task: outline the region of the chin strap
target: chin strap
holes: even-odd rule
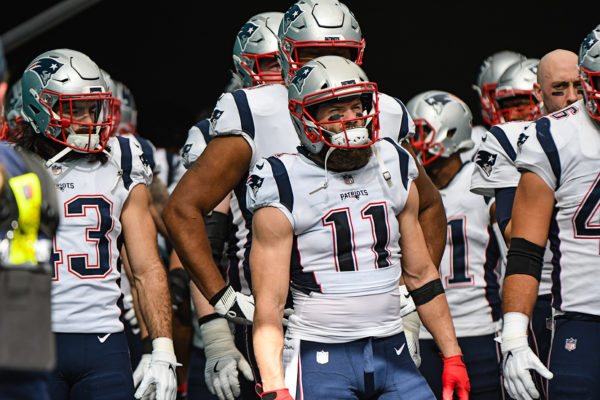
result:
[[[45,162],[45,167],[48,168],[59,160],[72,150],[72,148],[67,146],[65,146],[61,151],[54,156]]]
[[[390,188],[392,186],[391,175],[389,171],[387,169],[380,156],[379,151],[376,145],[372,145],[373,152],[378,163],[383,176],[383,177]]]
[[[336,148],[334,147],[329,147],[325,157],[324,164],[325,177],[325,181],[323,185],[315,189],[309,193],[311,195],[317,192],[322,189],[327,189],[328,185],[327,165],[327,161],[330,155]]]

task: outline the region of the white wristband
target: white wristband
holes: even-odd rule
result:
[[[174,354],[174,348],[172,339],[165,337],[160,337],[153,340],[152,343],[153,350],[169,352]]]

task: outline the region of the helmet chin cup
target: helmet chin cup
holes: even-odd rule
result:
[[[72,147],[74,151],[85,153],[91,150],[95,150],[98,146],[100,142],[98,134],[78,134],[74,132],[69,128],[71,131],[66,140],[67,144]]]
[[[331,144],[335,147],[348,147],[350,148],[368,144],[372,141],[370,137],[369,130],[365,127],[356,127],[354,128],[346,129],[339,132],[331,135]]]

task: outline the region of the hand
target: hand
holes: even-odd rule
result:
[[[252,295],[245,295],[239,292],[237,292],[230,286],[228,285],[210,299],[210,303],[214,308],[216,313],[237,324],[248,325],[252,325],[254,310],[254,299]]]
[[[533,370],[539,373],[543,377],[547,379],[552,379],[553,375],[542,363],[529,347],[527,337],[527,327],[530,319],[525,314],[514,312],[509,312],[504,315],[503,329],[501,343],[501,349],[503,357],[503,365],[504,385],[509,395],[513,398],[519,400],[523,400],[538,399],[540,396],[531,377],[529,370]]]
[[[257,384],[255,390],[262,400],[293,400],[293,398],[290,394],[288,388],[284,388],[271,391],[263,392],[261,384]]]
[[[146,370],[143,378],[135,394],[136,400],[148,396],[157,400],[174,400],[177,392],[177,384],[175,372],[175,368],[182,364],[178,364],[174,353],[172,340],[168,338],[157,338],[152,341],[153,349],[150,364]]]
[[[190,291],[189,286],[190,279],[188,274],[186,270],[182,268],[175,268],[168,271],[168,280],[171,297],[173,306],[179,306],[189,299],[190,295]]]
[[[221,317],[217,317],[199,325],[204,346],[204,350],[206,359],[205,370],[205,381],[210,392],[221,400],[232,400],[240,395],[240,386],[238,376],[238,369],[241,371],[245,378],[251,381],[254,379],[251,367],[236,347],[227,321]]]
[[[286,308],[285,307],[282,321],[282,325],[285,327],[287,327],[289,323],[289,317],[294,314],[294,312],[293,308]]]
[[[134,387],[138,386],[142,380],[145,373],[150,364],[152,356],[151,354],[142,354],[141,358],[138,364],[133,373]]]
[[[449,357],[443,359],[444,365],[442,378],[443,386],[443,400],[452,400],[453,397],[455,387],[460,400],[468,400],[470,388],[470,384],[465,365],[463,362],[461,354]]]
[[[124,318],[128,323],[133,334],[136,335],[140,333],[139,323],[138,322],[133,304],[133,298],[131,294],[126,294],[123,298]]]
[[[402,316],[402,321],[405,335],[408,347],[411,357],[418,369],[421,364],[419,341],[420,319],[416,310],[406,315]]]

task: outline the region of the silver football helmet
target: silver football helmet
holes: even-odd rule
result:
[[[17,81],[12,86],[7,96],[6,107],[5,109],[7,126],[8,131],[7,138],[10,141],[14,141],[22,135],[22,125],[24,121],[22,114],[21,82]]]
[[[102,152],[109,138],[113,117],[114,98],[109,91],[108,86],[98,66],[87,56],[80,52],[68,49],[58,49],[43,53],[34,59],[26,68],[21,79],[23,107],[23,117],[32,126],[35,131],[54,141],[80,152]]]
[[[584,100],[589,114],[595,119],[600,121],[600,24],[595,29],[588,34],[580,46],[578,63],[580,79],[582,83],[584,91]]]
[[[118,135],[128,133],[137,134],[137,110],[133,94],[129,88],[122,82],[117,82],[116,87],[116,94],[115,96],[119,102],[120,107],[118,131]]]
[[[283,13],[279,12],[265,12],[256,15],[249,19],[237,34],[234,44],[233,53],[234,72],[241,81],[244,88],[266,83],[283,83],[281,71],[267,70],[266,71],[260,70],[265,66],[264,62],[277,62],[278,46],[278,39],[277,34],[279,26],[283,18]]]
[[[495,53],[485,59],[480,67],[476,85],[472,87],[477,91],[481,102],[481,111],[483,120],[490,125],[498,124],[494,98],[495,92],[499,78],[508,67],[516,62],[526,60],[525,56],[519,53],[513,51],[504,50]]]
[[[279,39],[279,58],[285,83],[289,84],[295,73],[304,64],[300,62],[298,52],[305,48],[320,48],[324,47],[350,49],[350,59],[361,66],[365,43],[358,22],[346,5],[336,0],[300,0],[287,10],[279,27],[278,35]]]
[[[314,59],[306,63],[295,75],[288,87],[289,107],[292,119],[302,145],[310,152],[314,154],[319,153],[325,146],[349,149],[369,146],[378,139],[379,131],[379,114],[377,85],[369,80],[361,68],[351,61],[343,57],[337,56],[322,56]],[[348,119],[341,116],[337,119],[322,121],[318,121],[316,117],[318,106],[329,101],[336,101],[354,98],[359,98],[362,104],[362,113],[358,114],[353,118]],[[333,132],[326,129],[322,125],[340,123],[342,128],[339,132]]]
[[[419,94],[411,99],[406,106],[415,124],[416,132],[411,139],[411,144],[420,159],[423,167],[440,157],[446,158],[459,151],[472,148],[474,144],[471,139],[472,121],[472,114],[468,106],[459,98],[448,92],[436,90],[431,90]]]
[[[542,115],[540,99],[536,98],[533,86],[537,81],[537,69],[540,59],[530,58],[525,60],[517,62],[508,67],[499,79],[495,93],[496,111],[497,121],[502,123],[517,120],[534,120]]]

